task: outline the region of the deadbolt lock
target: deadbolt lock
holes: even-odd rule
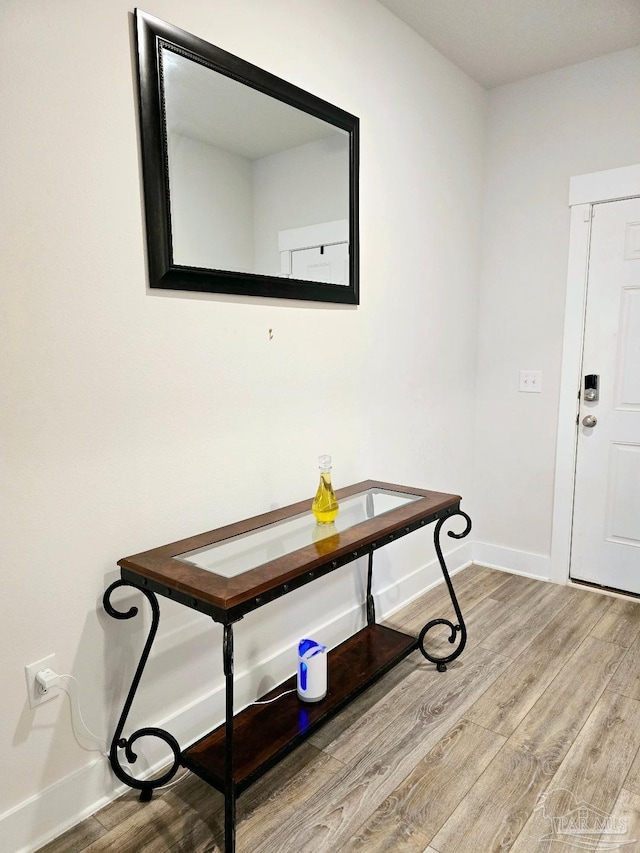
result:
[[[594,374],[590,374],[584,376],[584,400],[588,402],[597,402],[599,399],[599,375]]]

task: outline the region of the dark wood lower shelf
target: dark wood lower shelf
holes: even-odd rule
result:
[[[323,701],[316,703],[303,703],[294,691],[267,705],[251,705],[234,717],[233,752],[234,783],[238,794],[273,766],[300,743],[400,661],[418,647],[416,638],[375,623],[363,629],[328,653],[328,693]],[[225,745],[225,728],[224,724],[181,753],[181,763],[220,791],[224,791]],[[294,676],[263,696],[262,700],[268,700],[287,690],[297,688]]]

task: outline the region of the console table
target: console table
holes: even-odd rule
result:
[[[225,853],[235,852],[236,796],[416,648],[441,671],[462,652],[466,642],[466,628],[444,560],[440,542],[441,528],[450,517],[461,516],[466,524],[461,532],[448,531],[449,536],[460,540],[470,532],[471,520],[461,509],[459,496],[368,480],[335,492],[341,508],[334,525],[316,525],[309,500],[119,560],[122,576],[105,591],[103,602],[108,614],[117,619],[134,618],[139,608],[120,611],[110,598],[117,587],[134,587],[146,597],[152,610],[152,624],[110,746],[110,763],[117,778],[141,792],[140,800],[150,800],[154,789],[166,784],[183,765],[225,795]],[[294,692],[279,698],[275,704],[251,705],[234,715],[234,669],[233,626],[247,614],[365,555],[368,559],[365,627],[328,653],[328,694],[320,703],[303,703]],[[208,616],[223,626],[223,668],[226,690],[224,723],[184,750],[167,730],[149,726],[124,737],[125,725],[158,628],[160,611],[157,595],[166,597]],[[377,623],[372,589],[373,555],[378,548],[434,522],[435,549],[456,615],[455,623],[442,617],[428,621],[416,638]],[[120,762],[122,752],[129,766],[137,761],[134,745],[144,737],[159,737],[173,752],[173,764],[160,776],[151,780],[137,780]],[[423,640],[434,625],[446,625],[453,650],[445,657],[435,657],[426,651]],[[295,676],[260,698],[268,700],[296,686]]]

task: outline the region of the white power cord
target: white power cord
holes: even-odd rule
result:
[[[80,707],[78,681],[74,676],[69,674],[58,674],[49,668],[38,671],[35,678],[40,694],[48,693],[51,688],[57,687],[66,693],[69,698],[69,702],[71,714],[72,729],[79,746],[88,751],[99,751],[104,757],[108,757],[108,749],[105,741],[89,729],[84,720]],[[78,735],[78,728],[82,729],[87,736],[93,741],[94,745],[89,746],[82,742]],[[62,679],[68,679],[72,683],[68,686],[63,683]]]
[[[160,791],[165,790],[179,783],[188,775],[190,775],[191,771],[187,769],[180,777],[162,786],[158,786],[155,790]],[[258,701],[251,703],[251,705],[262,704],[269,704],[290,693],[296,692],[296,687],[280,694],[277,696],[269,700]]]
[[[296,687],[292,689],[288,690],[269,700],[260,701],[256,701],[249,704],[256,705],[269,704],[276,701],[284,696],[294,692],[296,692]]]
[[[58,674],[47,668],[38,672],[35,679],[41,694],[47,693],[51,688],[57,687],[66,693],[69,699],[73,732],[79,745],[87,751],[99,751],[104,757],[109,758],[108,746],[105,741],[89,729],[82,715],[79,698],[79,687],[77,679],[71,674]],[[291,693],[296,692],[296,688],[292,688],[269,700],[256,701],[249,704],[256,705],[270,704]],[[186,770],[179,778],[157,788],[156,790],[165,790],[181,782],[192,771]],[[78,726],[96,745],[88,746],[79,739],[77,730]],[[71,684],[67,686],[63,683],[62,679],[68,679]]]
[[[72,725],[75,733],[75,725],[73,722],[73,709],[75,708],[79,722],[86,733],[95,741],[100,744],[100,747],[86,747],[81,744],[82,748],[88,749],[94,751],[101,751],[104,756],[109,758],[106,743],[89,730],[83,718],[81,713],[78,692],[78,680],[73,676],[68,674],[66,675],[60,675],[58,679],[69,678],[74,685],[73,693],[75,694],[72,698],[72,692],[66,689],[60,682],[58,686],[66,692],[69,697],[72,710]],[[154,789],[158,791],[167,789],[181,782],[192,771],[187,770],[178,778]]]
[[[88,751],[99,751],[104,757],[109,758],[107,743],[90,730],[86,724],[82,715],[79,698],[79,687],[77,679],[72,674],[63,674],[59,675],[52,670],[48,668],[38,671],[35,679],[40,693],[45,694],[52,688],[58,688],[65,692],[69,698],[72,722],[72,729],[78,743],[82,748]],[[76,731],[78,724],[83,729],[85,734],[99,746],[87,746],[81,742]],[[191,771],[187,769],[179,778],[158,787],[154,790],[164,790],[181,782]],[[71,685],[65,686],[61,679],[69,679]]]
[[[167,789],[177,784],[183,780],[186,776],[190,775],[191,771],[187,769],[179,778],[165,784],[154,789],[154,791],[159,791]]]
[[[108,749],[106,741],[101,738],[90,730],[86,724],[81,711],[79,696],[79,688],[77,679],[73,676],[69,674],[60,675],[60,679],[68,679],[71,683],[68,687],[61,683],[59,685],[62,690],[68,694],[72,719],[72,726],[76,735],[76,723],[79,723],[84,732],[99,746],[87,747],[78,741],[83,748],[89,751],[99,751],[106,757],[108,757]],[[77,719],[74,723],[74,718],[77,714]]]

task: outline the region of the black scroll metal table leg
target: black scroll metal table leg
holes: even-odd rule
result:
[[[223,646],[223,665],[225,678],[226,696],[225,743],[225,777],[224,786],[225,808],[225,853],[235,853],[236,809],[236,791],[233,774],[233,727],[234,705],[234,660],[233,637],[233,625],[224,625]]]
[[[370,551],[368,559],[367,592],[366,599],[367,624],[370,625],[374,624],[376,620],[375,608],[375,604],[372,592],[373,555],[373,551]]]
[[[418,639],[420,650],[425,658],[436,664],[437,670],[443,672],[447,669],[446,665],[457,658],[462,652],[466,643],[467,633],[463,618],[453,586],[444,560],[440,543],[440,535],[443,524],[456,516],[462,516],[466,522],[465,529],[460,533],[448,532],[448,536],[457,539],[463,538],[469,534],[472,525],[471,520],[467,514],[458,509],[455,513],[438,520],[434,533],[434,541],[437,555],[444,578],[446,582],[456,617],[456,624],[445,618],[440,618],[429,621],[421,630]],[[449,656],[437,657],[427,652],[424,645],[425,636],[430,629],[437,625],[446,625],[450,630],[449,643],[454,644],[458,638],[457,646]]]
[[[103,605],[107,613],[114,618],[122,620],[135,617],[138,613],[138,608],[134,606],[125,612],[118,611],[111,603],[111,595],[114,590],[123,586],[128,586],[142,593],[148,599],[152,612],[152,623],[118,723],[110,747],[109,758],[114,773],[118,779],[133,788],[141,790],[140,801],[150,801],[154,789],[167,783],[175,774],[179,766],[180,748],[175,738],[167,731],[154,727],[146,727],[138,730],[128,737],[122,737],[122,733],[144,670],[159,624],[159,606],[156,596],[150,591],[121,580],[110,585],[103,595]],[[155,737],[166,742],[173,754],[173,762],[170,768],[160,776],[151,780],[138,780],[125,770],[120,763],[119,750],[123,750],[127,763],[131,765],[137,761],[137,754],[133,748],[134,742],[145,737]]]

